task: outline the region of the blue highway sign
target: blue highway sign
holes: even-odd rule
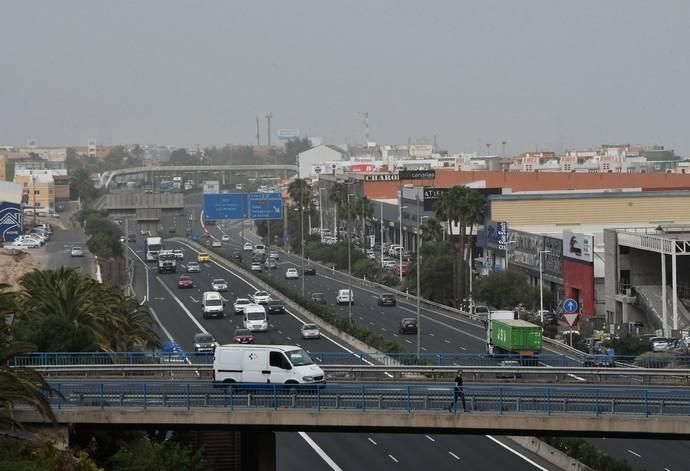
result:
[[[215,220],[234,219],[239,220],[248,218],[248,193],[227,193],[225,194],[204,194],[204,214],[205,218]]]
[[[283,219],[283,203],[281,193],[275,192],[271,193],[257,192],[249,193],[249,218],[258,220],[279,219]]]
[[[575,299],[569,298],[564,301],[563,306],[563,310],[567,313],[573,313],[577,312],[578,308],[578,303]]]

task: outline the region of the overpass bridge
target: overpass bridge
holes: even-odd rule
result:
[[[213,174],[214,178],[220,180],[224,184],[225,176],[230,174],[230,172],[255,172],[258,177],[259,172],[281,173],[285,178],[290,173],[297,173],[297,165],[283,164],[267,164],[263,165],[253,164],[248,165],[208,165],[186,166],[159,166],[127,168],[104,172],[99,178],[98,187],[107,189],[113,180],[119,177],[135,175],[145,175],[147,181],[152,181],[157,175],[170,175],[195,174],[197,182],[203,173]]]

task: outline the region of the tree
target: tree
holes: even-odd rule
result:
[[[437,219],[430,217],[425,220],[422,224],[421,231],[421,238],[424,243],[433,242],[440,242],[443,238],[443,230],[441,225]]]
[[[340,219],[347,210],[348,193],[349,189],[347,184],[340,182],[336,182],[331,188],[328,195],[329,199],[334,205],[335,209],[336,221]],[[339,231],[339,227],[334,227],[337,240],[340,240]],[[339,226],[342,223],[338,222],[335,226]]]
[[[190,155],[186,149],[180,148],[176,149],[171,153],[169,161],[169,165],[199,165],[200,163],[199,157],[195,154],[196,155]]]
[[[283,160],[290,163],[296,162],[298,154],[307,150],[312,147],[311,142],[307,137],[303,138],[292,139],[288,140],[285,145],[285,150]]]
[[[374,210],[371,201],[366,197],[362,197],[357,200],[352,211],[358,226],[361,231],[361,241],[364,247],[366,244],[365,240],[366,238],[366,228],[367,222],[373,215]]]
[[[204,471],[208,468],[204,461],[202,449],[194,450],[191,446],[187,446],[171,441],[165,441],[161,443],[145,438],[140,438],[134,442],[124,445],[111,459],[112,471],[146,471],[153,470],[184,471]]]
[[[529,309],[535,309],[539,304],[539,296],[538,289],[534,289],[529,283],[528,278],[525,274],[516,270],[496,272],[478,280],[473,287],[473,298],[500,309],[511,309],[519,305],[523,305]]]
[[[446,241],[441,241],[437,242],[423,243],[420,250],[421,261],[420,288],[422,297],[439,303],[446,304],[453,300],[453,257],[449,255],[450,247],[450,243]],[[416,294],[416,275],[418,267],[415,261],[410,268],[409,274],[406,278],[406,288],[412,293]]]
[[[91,174],[84,168],[77,168],[71,173],[70,180],[70,186],[71,190],[74,194],[74,197],[80,199],[82,205],[86,207],[90,206],[97,197],[99,193],[96,189],[91,179]]]

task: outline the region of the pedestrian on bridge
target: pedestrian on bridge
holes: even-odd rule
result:
[[[464,393],[463,386],[462,370],[458,370],[455,379],[455,383],[453,391],[453,400],[448,409],[452,413],[456,408],[459,397],[461,400],[463,411],[467,412],[465,397]]]

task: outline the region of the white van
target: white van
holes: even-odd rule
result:
[[[261,244],[256,244],[254,247],[254,252],[252,252],[256,255],[265,255],[266,249],[265,245]]]
[[[211,317],[217,317],[224,318],[224,301],[222,297],[218,292],[212,291],[207,291],[203,293],[202,300],[202,304],[203,318],[205,319]]]
[[[323,370],[315,364],[308,354],[301,347],[282,345],[251,345],[238,344],[234,345],[222,345],[216,348],[214,358],[214,380],[231,383],[269,383],[288,384],[319,383],[324,381],[325,377]]]
[[[243,320],[244,328],[248,329],[251,331],[268,331],[268,326],[267,315],[264,306],[257,304],[246,304],[243,309]]]
[[[352,290],[346,289],[340,289],[336,297],[336,304],[340,305],[341,304],[350,304],[354,305],[354,294]]]

